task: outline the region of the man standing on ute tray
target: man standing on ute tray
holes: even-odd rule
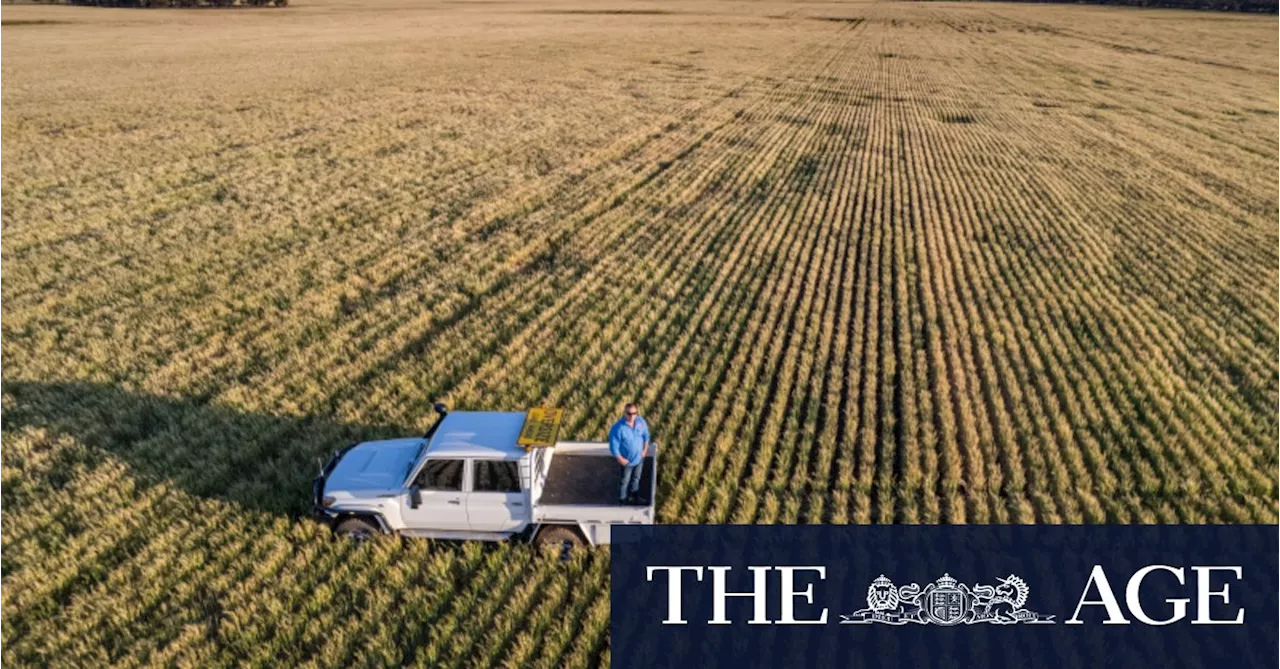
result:
[[[644,460],[648,453],[650,436],[647,422],[638,415],[638,409],[634,403],[626,403],[624,410],[624,415],[610,428],[609,441],[610,452],[621,467],[621,483],[619,491],[619,504],[636,504],[640,502],[639,489]]]

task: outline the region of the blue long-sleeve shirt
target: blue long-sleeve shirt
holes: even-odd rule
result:
[[[626,459],[630,465],[636,465],[641,462],[645,443],[649,441],[650,436],[647,424],[643,418],[636,416],[634,427],[629,425],[625,418],[620,418],[611,428],[609,434],[609,441],[610,453],[616,458],[620,456]]]

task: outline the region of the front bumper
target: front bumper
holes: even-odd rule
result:
[[[321,520],[328,520],[336,516],[333,512],[323,506],[324,489],[328,477],[333,471],[346,453],[357,445],[351,444],[341,449],[335,450],[329,459],[322,467],[319,475],[313,480],[312,493],[312,516]]]

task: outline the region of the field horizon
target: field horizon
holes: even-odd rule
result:
[[[5,5],[3,120],[3,661],[16,665],[607,666],[609,550],[585,552],[564,563],[524,546],[336,542],[306,515],[317,458],[354,441],[421,433],[437,400],[457,409],[520,410],[543,403],[566,408],[564,439],[601,439],[625,401],[636,400],[665,450],[656,511],[662,523],[1276,523],[1280,432],[1277,17],[1091,6],[982,3],[497,0],[298,0],[286,10],[237,12]]]

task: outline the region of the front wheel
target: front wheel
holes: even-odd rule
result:
[[[335,534],[340,537],[350,539],[359,542],[367,541],[376,537],[380,534],[380,530],[374,525],[368,521],[360,518],[349,518],[338,524],[334,530]]]

